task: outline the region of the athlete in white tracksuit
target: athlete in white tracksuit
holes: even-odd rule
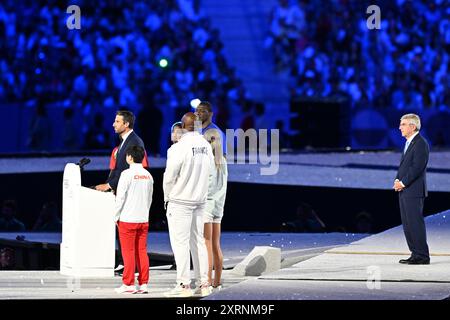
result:
[[[153,187],[153,179],[151,175],[142,165],[142,161],[145,156],[145,149],[139,146],[129,146],[126,151],[126,160],[130,167],[122,172],[118,182],[117,193],[115,203],[115,220],[118,226],[122,256],[124,261],[123,286],[115,290],[119,293],[136,293],[135,283],[135,271],[137,267],[139,273],[138,280],[139,287],[137,293],[148,293],[147,285],[149,278],[149,262],[147,252],[147,243],[149,220],[149,212],[152,201]]]
[[[184,133],[178,142],[174,144],[168,149],[167,164],[163,180],[164,200],[167,204],[167,217],[170,240],[177,267],[177,285],[189,287],[191,281],[190,272],[190,251],[192,255],[192,259],[195,272],[202,284],[208,284],[208,258],[203,235],[203,217],[208,191],[208,185],[214,162],[211,146],[197,131],[189,131]]]

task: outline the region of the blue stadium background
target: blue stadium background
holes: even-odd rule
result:
[[[112,124],[116,109],[128,108],[138,115],[137,130],[145,141],[150,154],[166,154],[170,125],[190,108],[190,101],[195,98],[212,101],[215,111],[215,122],[223,128],[278,128],[282,130],[282,147],[288,149],[352,147],[358,149],[379,149],[400,147],[403,142],[397,131],[399,117],[406,112],[417,112],[423,119],[424,134],[435,148],[450,146],[449,51],[450,35],[448,2],[443,0],[421,1],[327,1],[323,0],[277,1],[224,1],[219,5],[212,0],[121,1],[21,1],[5,0],[0,5],[0,107],[5,135],[0,141],[0,153],[47,152],[73,152],[79,150],[110,150],[116,144]],[[265,72],[278,86],[271,99],[256,90],[263,87],[265,79],[250,79],[246,73],[253,66],[236,59],[230,46],[246,55],[246,47],[260,49],[268,58]],[[231,39],[222,31],[235,28],[235,33],[246,33],[244,21],[261,20],[257,30],[265,38],[257,43],[247,39]],[[69,30],[65,24],[69,14],[65,11],[71,3],[81,7],[81,30]],[[375,3],[381,8],[381,30],[368,30],[366,7]],[[244,5],[249,14],[227,22],[226,17],[242,11]],[[336,140],[323,138],[324,130],[328,136],[339,136]],[[269,10],[250,10],[258,5]],[[162,58],[168,62],[166,67],[161,66]]]

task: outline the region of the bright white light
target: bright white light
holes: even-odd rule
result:
[[[192,99],[190,103],[191,107],[195,109],[197,108],[201,101],[200,99],[196,98],[197,99]]]
[[[168,66],[168,62],[167,60],[163,58],[163,60],[162,58],[159,62],[160,67],[164,68]]]

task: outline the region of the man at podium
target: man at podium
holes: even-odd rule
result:
[[[119,136],[121,143],[112,152],[110,164],[110,174],[105,184],[99,184],[94,189],[105,192],[110,191],[116,192],[120,176],[123,171],[129,168],[129,165],[126,160],[126,151],[129,146],[139,146],[143,148],[145,152],[145,147],[141,138],[135,133],[133,129],[135,121],[135,116],[131,111],[125,110],[118,110],[113,125],[115,131]],[[115,265],[116,266],[115,270],[119,271],[123,269],[123,265],[120,242],[118,237],[115,238],[119,241],[118,246],[119,250]],[[143,164],[144,168],[148,167],[148,162],[146,152],[144,155]]]
[[[131,111],[125,110],[118,110],[113,125],[115,131],[119,136],[121,142],[117,148],[114,156],[115,158],[115,167],[111,170],[106,183],[97,185],[94,189],[101,191],[112,191],[116,192],[120,176],[123,171],[130,167],[126,161],[126,151],[129,146],[140,146],[145,150],[144,144],[141,138],[135,133],[133,129],[135,121],[135,116]],[[147,164],[148,162],[145,156],[144,167],[146,162]]]

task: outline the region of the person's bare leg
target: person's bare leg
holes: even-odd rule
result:
[[[213,230],[212,223],[205,223],[204,226],[204,234],[205,242],[208,254],[208,280],[211,285],[212,283],[212,277],[213,259],[212,238],[212,234]]]
[[[221,249],[220,243],[221,231],[221,224],[219,223],[212,223],[212,250],[214,265],[215,274],[214,275],[214,280],[212,284],[215,288],[216,287],[221,284],[221,277],[223,266],[223,255]]]

